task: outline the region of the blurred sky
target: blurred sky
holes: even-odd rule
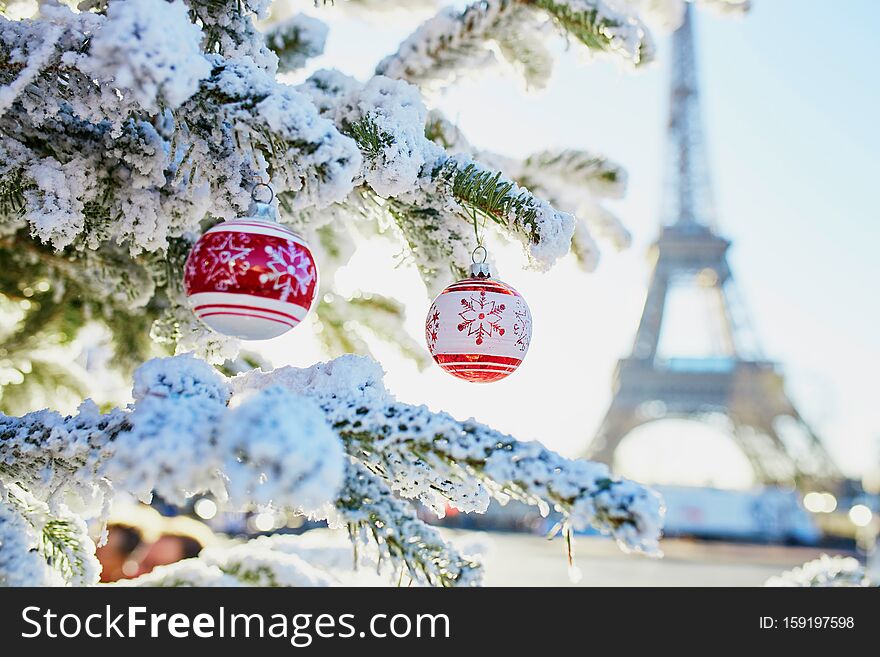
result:
[[[698,11],[696,27],[704,116],[720,231],[734,241],[729,260],[766,356],[783,363],[790,393],[846,472],[857,473],[880,464],[880,404],[877,399],[880,260],[880,221],[875,200],[880,166],[880,86],[878,82],[880,3],[873,0],[755,0],[752,13],[740,21]],[[536,321],[531,351],[519,371],[506,381],[480,387],[460,382],[434,368],[422,374],[389,349],[377,349],[390,388],[402,399],[483,421],[518,437],[536,439],[569,456],[580,456],[599,424],[611,396],[611,377],[617,358],[627,355],[644,299],[649,269],[644,253],[658,231],[668,82],[668,37],[658,34],[658,63],[647,71],[629,74],[610,61],[585,62],[558,40],[555,75],[542,93],[526,95],[517,79],[496,72],[459,84],[434,101],[476,145],[518,157],[548,147],[588,148],[624,164],[630,175],[627,199],[612,205],[634,235],[633,248],[617,254],[606,243],[597,273],[582,274],[568,258],[547,275],[524,271],[518,246],[493,244],[502,277],[527,298]],[[641,479],[744,486],[751,479],[744,459],[719,430],[669,421],[640,431],[623,444],[620,467]],[[371,23],[330,8],[316,12],[331,24],[327,53],[317,61],[365,79],[381,56],[392,52],[418,21],[376,15]],[[413,269],[395,268],[394,251],[376,244],[362,249],[336,279],[342,290],[371,290],[398,297],[409,304],[409,328],[420,341],[429,300]],[[276,365],[306,365],[322,357],[308,331],[295,331],[263,348]]]

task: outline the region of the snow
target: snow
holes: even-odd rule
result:
[[[367,357],[345,356],[305,369],[286,367],[267,373],[253,371],[236,377],[232,382],[234,391],[280,386],[313,398],[321,405],[330,423],[349,438],[347,446],[372,472],[381,472],[391,488],[404,497],[418,499],[441,516],[446,502],[464,512],[485,512],[491,495],[503,500],[513,495],[544,508],[555,506],[569,515],[573,529],[580,530],[592,525],[614,536],[624,548],[656,555],[663,514],[662,502],[656,494],[635,483],[614,478],[604,464],[565,459],[535,442],[522,443],[471,420],[461,422],[444,413],[431,412],[427,407],[399,404],[383,387],[379,365]],[[361,446],[357,436],[370,436]]]
[[[491,499],[522,499],[546,512],[556,507],[573,530],[592,526],[615,537],[624,548],[656,554],[663,509],[659,497],[636,483],[614,478],[603,465],[565,459],[534,443],[523,443],[475,422],[397,402],[385,389],[381,367],[370,359],[348,356],[307,368],[251,372],[229,380],[187,349],[215,364],[234,357],[238,346],[198,324],[183,304],[180,275],[185,249],[210,221],[232,219],[248,211],[253,180],[270,180],[289,220],[308,232],[333,221],[334,234],[347,234],[350,218],[368,216],[396,233],[430,285],[442,285],[468,265],[473,247],[468,203],[456,196],[452,180],[463,171],[505,173],[513,203],[489,224],[521,241],[531,266],[546,270],[574,246],[583,261],[594,265],[598,253],[592,231],[622,245],[629,235],[595,199],[622,194],[622,177],[608,185],[605,161],[579,168],[569,158],[553,171],[530,171],[499,156],[478,154],[448,122],[439,125],[446,147],[425,137],[429,115],[420,89],[407,80],[448,79],[501,57],[516,59],[496,31],[509,18],[534,48],[538,13],[503,1],[490,0],[463,14],[445,10],[425,24],[365,82],[325,69],[294,88],[275,79],[279,62],[253,21],[268,14],[269,0],[244,0],[233,7],[159,0],[109,0],[106,13],[74,10],[64,4],[42,3],[34,20],[0,20],[0,48],[15,72],[0,89],[0,175],[20,191],[23,209],[0,217],[4,236],[25,225],[34,240],[76,256],[85,295],[158,313],[151,335],[174,345],[178,357],[150,360],[136,371],[130,407],[103,413],[88,399],[70,418],[45,409],[16,418],[0,414],[0,545],[0,577],[13,582],[90,584],[98,577],[89,558],[64,577],[32,550],[51,518],[68,524],[83,552],[93,551],[81,520],[104,518],[114,493],[131,493],[147,501],[154,493],[181,505],[196,494],[211,494],[230,507],[268,505],[297,510],[348,528],[358,542],[381,530],[378,558],[420,583],[468,585],[480,582],[481,566],[419,520],[409,500],[417,500],[441,515],[448,504],[465,512],[483,512]],[[245,546],[208,552],[205,559],[160,570],[144,583],[231,583],[231,579],[288,585],[331,582],[298,554],[264,542],[246,546],[258,555],[244,567]],[[681,4],[670,0],[558,0],[557,5],[579,11],[597,10],[605,18],[610,53],[637,65],[650,56],[647,33],[636,13],[671,27]],[[304,47],[281,62],[289,68],[322,49],[327,29],[301,15],[278,25],[268,34],[275,44],[296,32]],[[350,133],[359,122],[373,126],[381,139],[377,152],[362,151]],[[8,501],[11,489],[27,493],[33,512],[21,513]],[[532,74],[537,81],[550,70],[546,58]],[[585,186],[593,196],[569,195],[573,186]]]
[[[344,465],[344,452],[338,436],[332,431],[318,405],[310,399],[279,387],[270,387],[250,396],[230,410],[218,433],[218,448],[226,455],[222,468],[227,480],[227,489],[230,502],[236,506],[277,503],[295,508],[313,510],[333,500],[342,484]]]
[[[189,20],[187,5],[181,0],[167,2],[163,0],[116,0],[108,3],[106,23],[92,36],[88,54],[77,63],[81,71],[102,81],[112,82],[117,88],[130,93],[143,108],[154,113],[165,107],[177,108],[195,93],[199,86],[199,82],[210,74],[212,67],[201,51],[202,31]]]
[[[28,50],[27,56],[19,49],[14,49],[9,53],[8,64],[24,63],[24,67],[12,81],[0,88],[0,115],[7,111],[18,97],[48,63],[50,58],[55,53],[55,46],[61,34],[61,29],[56,26],[48,26],[35,48],[31,51],[30,44],[24,45]]]
[[[51,568],[44,559],[36,550],[38,538],[32,526],[9,504],[0,504],[0,586],[18,587],[27,586],[63,586],[64,581],[59,572]]]

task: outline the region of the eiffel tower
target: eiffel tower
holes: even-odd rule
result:
[[[784,390],[784,380],[776,365],[762,357],[738,309],[727,254],[731,243],[716,233],[707,164],[702,136],[691,5],[687,2],[683,25],[673,34],[667,177],[661,233],[651,250],[653,271],[631,354],[619,361],[614,378],[612,403],[587,453],[590,458],[610,463],[620,442],[634,428],[660,418],[707,419],[721,415],[753,468],[757,480],[765,484],[796,485],[802,489],[837,490],[844,479],[814,432],[797,411]],[[693,358],[667,358],[661,347],[665,344],[671,294],[687,286],[697,291],[702,301],[709,301],[716,337],[711,354]]]

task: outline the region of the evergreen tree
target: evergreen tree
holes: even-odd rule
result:
[[[661,502],[648,488],[612,476],[604,465],[562,458],[535,443],[522,443],[484,426],[395,401],[383,386],[381,369],[368,355],[364,335],[377,333],[419,359],[423,350],[401,328],[404,309],[395,300],[367,291],[349,298],[333,290],[333,272],[349,260],[358,241],[376,234],[398,241],[432,292],[463,276],[473,248],[475,220],[520,242],[531,265],[546,270],[571,249],[589,270],[599,254],[593,234],[621,248],[630,237],[601,201],[624,193],[624,169],[601,156],[576,150],[544,151],[518,162],[472,146],[452,122],[427,106],[432,93],[476,69],[509,64],[530,88],[541,88],[553,67],[546,41],[556,33],[584,51],[640,68],[654,58],[649,27],[673,29],[683,10],[682,0],[484,0],[438,12],[377,65],[375,75],[363,82],[334,69],[318,70],[294,85],[283,83],[323,50],[328,28],[318,20],[265,0],[46,0],[37,4],[0,0],[0,327],[0,410],[0,466],[0,584],[94,584],[99,571],[85,521],[104,518],[114,493],[130,492],[147,501],[153,493],[180,505],[199,493],[211,493],[231,509],[271,503],[348,529],[355,543],[371,543],[394,570],[424,584],[458,585],[479,583],[480,563],[455,549],[418,518],[409,499],[441,512],[447,504],[464,511],[484,512],[491,498],[519,500],[562,513],[565,534],[591,526],[611,535],[626,549],[655,553],[661,525]],[[247,214],[256,181],[271,181],[279,219],[314,245],[322,275],[315,325],[333,360],[304,369],[287,367],[263,373],[237,343],[202,326],[187,306],[182,283],[185,259],[198,235],[218,222]],[[204,554],[144,580],[153,584],[307,584],[327,581],[285,537]],[[35,409],[98,394],[88,347],[109,344],[115,354],[102,375],[134,380],[133,403],[122,409],[86,400],[72,417]],[[341,0],[321,11],[426,10],[433,1]],[[743,10],[745,1],[701,0],[723,10]]]

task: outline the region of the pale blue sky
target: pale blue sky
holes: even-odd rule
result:
[[[846,469],[854,473],[879,462],[880,414],[877,393],[880,260],[876,253],[880,240],[875,177],[880,169],[880,87],[876,67],[880,57],[880,3],[874,1],[756,0],[751,15],[738,21],[698,12],[697,33],[705,123],[720,229],[735,242],[730,257],[738,284],[767,357],[783,362],[791,393]],[[568,261],[544,277],[506,265],[507,252],[499,246],[505,278],[525,294],[536,318],[535,343],[522,370],[505,382],[475,389],[435,371],[420,376],[390,353],[381,353],[390,384],[401,397],[483,420],[524,437],[538,439],[567,454],[578,455],[595,429],[608,402],[614,362],[628,351],[642,304],[648,272],[644,251],[656,234],[660,202],[667,93],[667,38],[658,34],[659,64],[644,72],[628,74],[606,60],[585,64],[559,42],[555,73],[545,92],[525,96],[515,78],[493,75],[459,84],[437,102],[479,146],[517,156],[556,145],[600,151],[627,166],[630,176],[628,197],[614,206],[634,235],[633,249],[619,255],[607,248],[597,274],[582,274]],[[369,26],[322,9],[320,17],[332,18],[328,54],[319,61],[364,78],[381,56],[393,50],[414,25],[387,20]],[[400,273],[373,283],[411,302],[411,327],[417,336],[428,301],[415,279]],[[306,359],[305,337],[299,335],[277,341],[275,365]],[[347,277],[360,283],[365,279],[356,259]],[[702,454],[711,463],[716,452]]]

